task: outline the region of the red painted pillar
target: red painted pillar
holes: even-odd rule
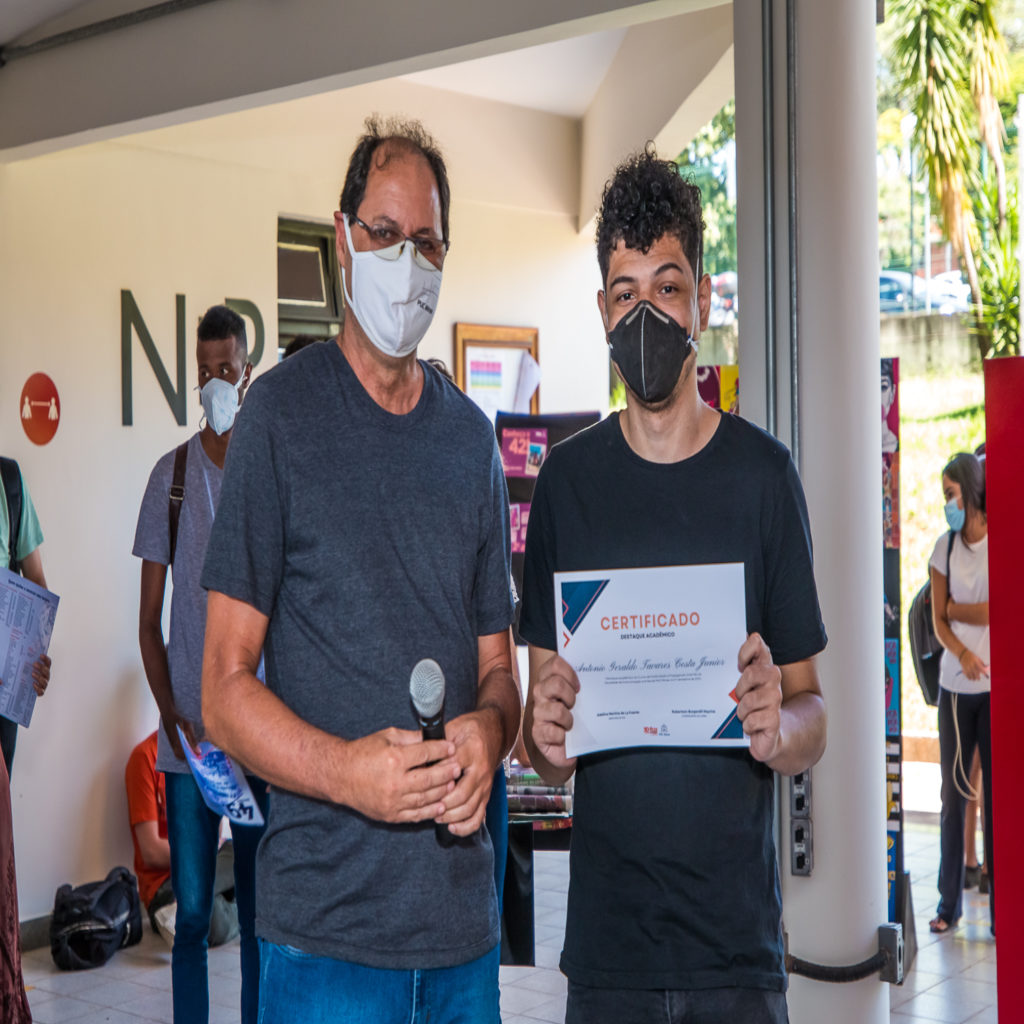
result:
[[[1024,1006],[1024,933],[1019,926],[1024,908],[1024,874],[1019,871],[1024,843],[1024,790],[1021,786],[1021,724],[1024,720],[1024,667],[1020,655],[1021,612],[1024,608],[1020,595],[1024,580],[1024,545],[1021,541],[1021,524],[1024,519],[1024,357],[989,359],[985,365],[986,440],[986,500],[988,509],[992,693],[993,833],[996,876],[997,974],[999,1018],[1008,1021],[1018,1020]]]

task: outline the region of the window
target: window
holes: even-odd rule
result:
[[[330,338],[338,333],[343,309],[343,299],[337,262],[333,227],[325,224],[280,219],[277,248],[278,288],[279,350],[297,335],[309,335],[320,338]]]

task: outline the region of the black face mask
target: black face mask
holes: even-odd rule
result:
[[[644,299],[627,313],[606,336],[612,357],[628,387],[645,403],[656,404],[668,398],[677,383],[683,364],[693,347],[690,335],[670,316]]]

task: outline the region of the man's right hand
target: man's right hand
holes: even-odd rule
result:
[[[529,701],[532,705],[532,721],[531,738],[537,750],[553,767],[566,770],[570,774],[575,768],[576,758],[567,758],[565,750],[566,734],[573,724],[572,711],[580,685],[576,673],[569,663],[557,655],[553,655],[540,667],[536,684],[531,687]]]
[[[161,712],[161,718],[164,728],[172,747],[175,757],[180,760],[185,760],[185,756],[176,726],[180,725],[181,729],[193,751],[197,750],[199,741],[196,736],[192,723],[179,714],[176,706],[172,706]]]
[[[461,768],[455,759],[455,745],[447,740],[423,740],[421,733],[392,727],[345,743],[337,763],[338,779],[332,790],[336,793],[335,802],[346,805],[374,820],[395,823],[418,822],[438,818],[446,812],[444,797],[454,789]]]

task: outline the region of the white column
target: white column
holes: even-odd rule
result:
[[[799,391],[801,465],[815,547],[816,580],[830,644],[818,662],[830,719],[827,753],[813,772],[814,871],[809,878],[790,873],[788,822],[784,814],[781,869],[785,925],[792,955],[824,964],[854,964],[877,951],[877,927],[887,921],[883,685],[880,440],[875,142],[874,5],[860,0],[803,0],[797,3],[797,136]],[[761,115],[761,0],[735,0],[740,260],[740,392],[744,412],[763,423],[765,406],[763,189]],[[779,381],[776,390],[783,440],[789,422],[787,277],[789,248],[786,233],[785,3],[776,0],[775,42],[776,289]],[[889,1020],[888,987],[875,976],[859,983],[828,984],[792,977],[789,1000],[792,1024],[882,1024]],[[788,805],[788,779],[779,790]]]

